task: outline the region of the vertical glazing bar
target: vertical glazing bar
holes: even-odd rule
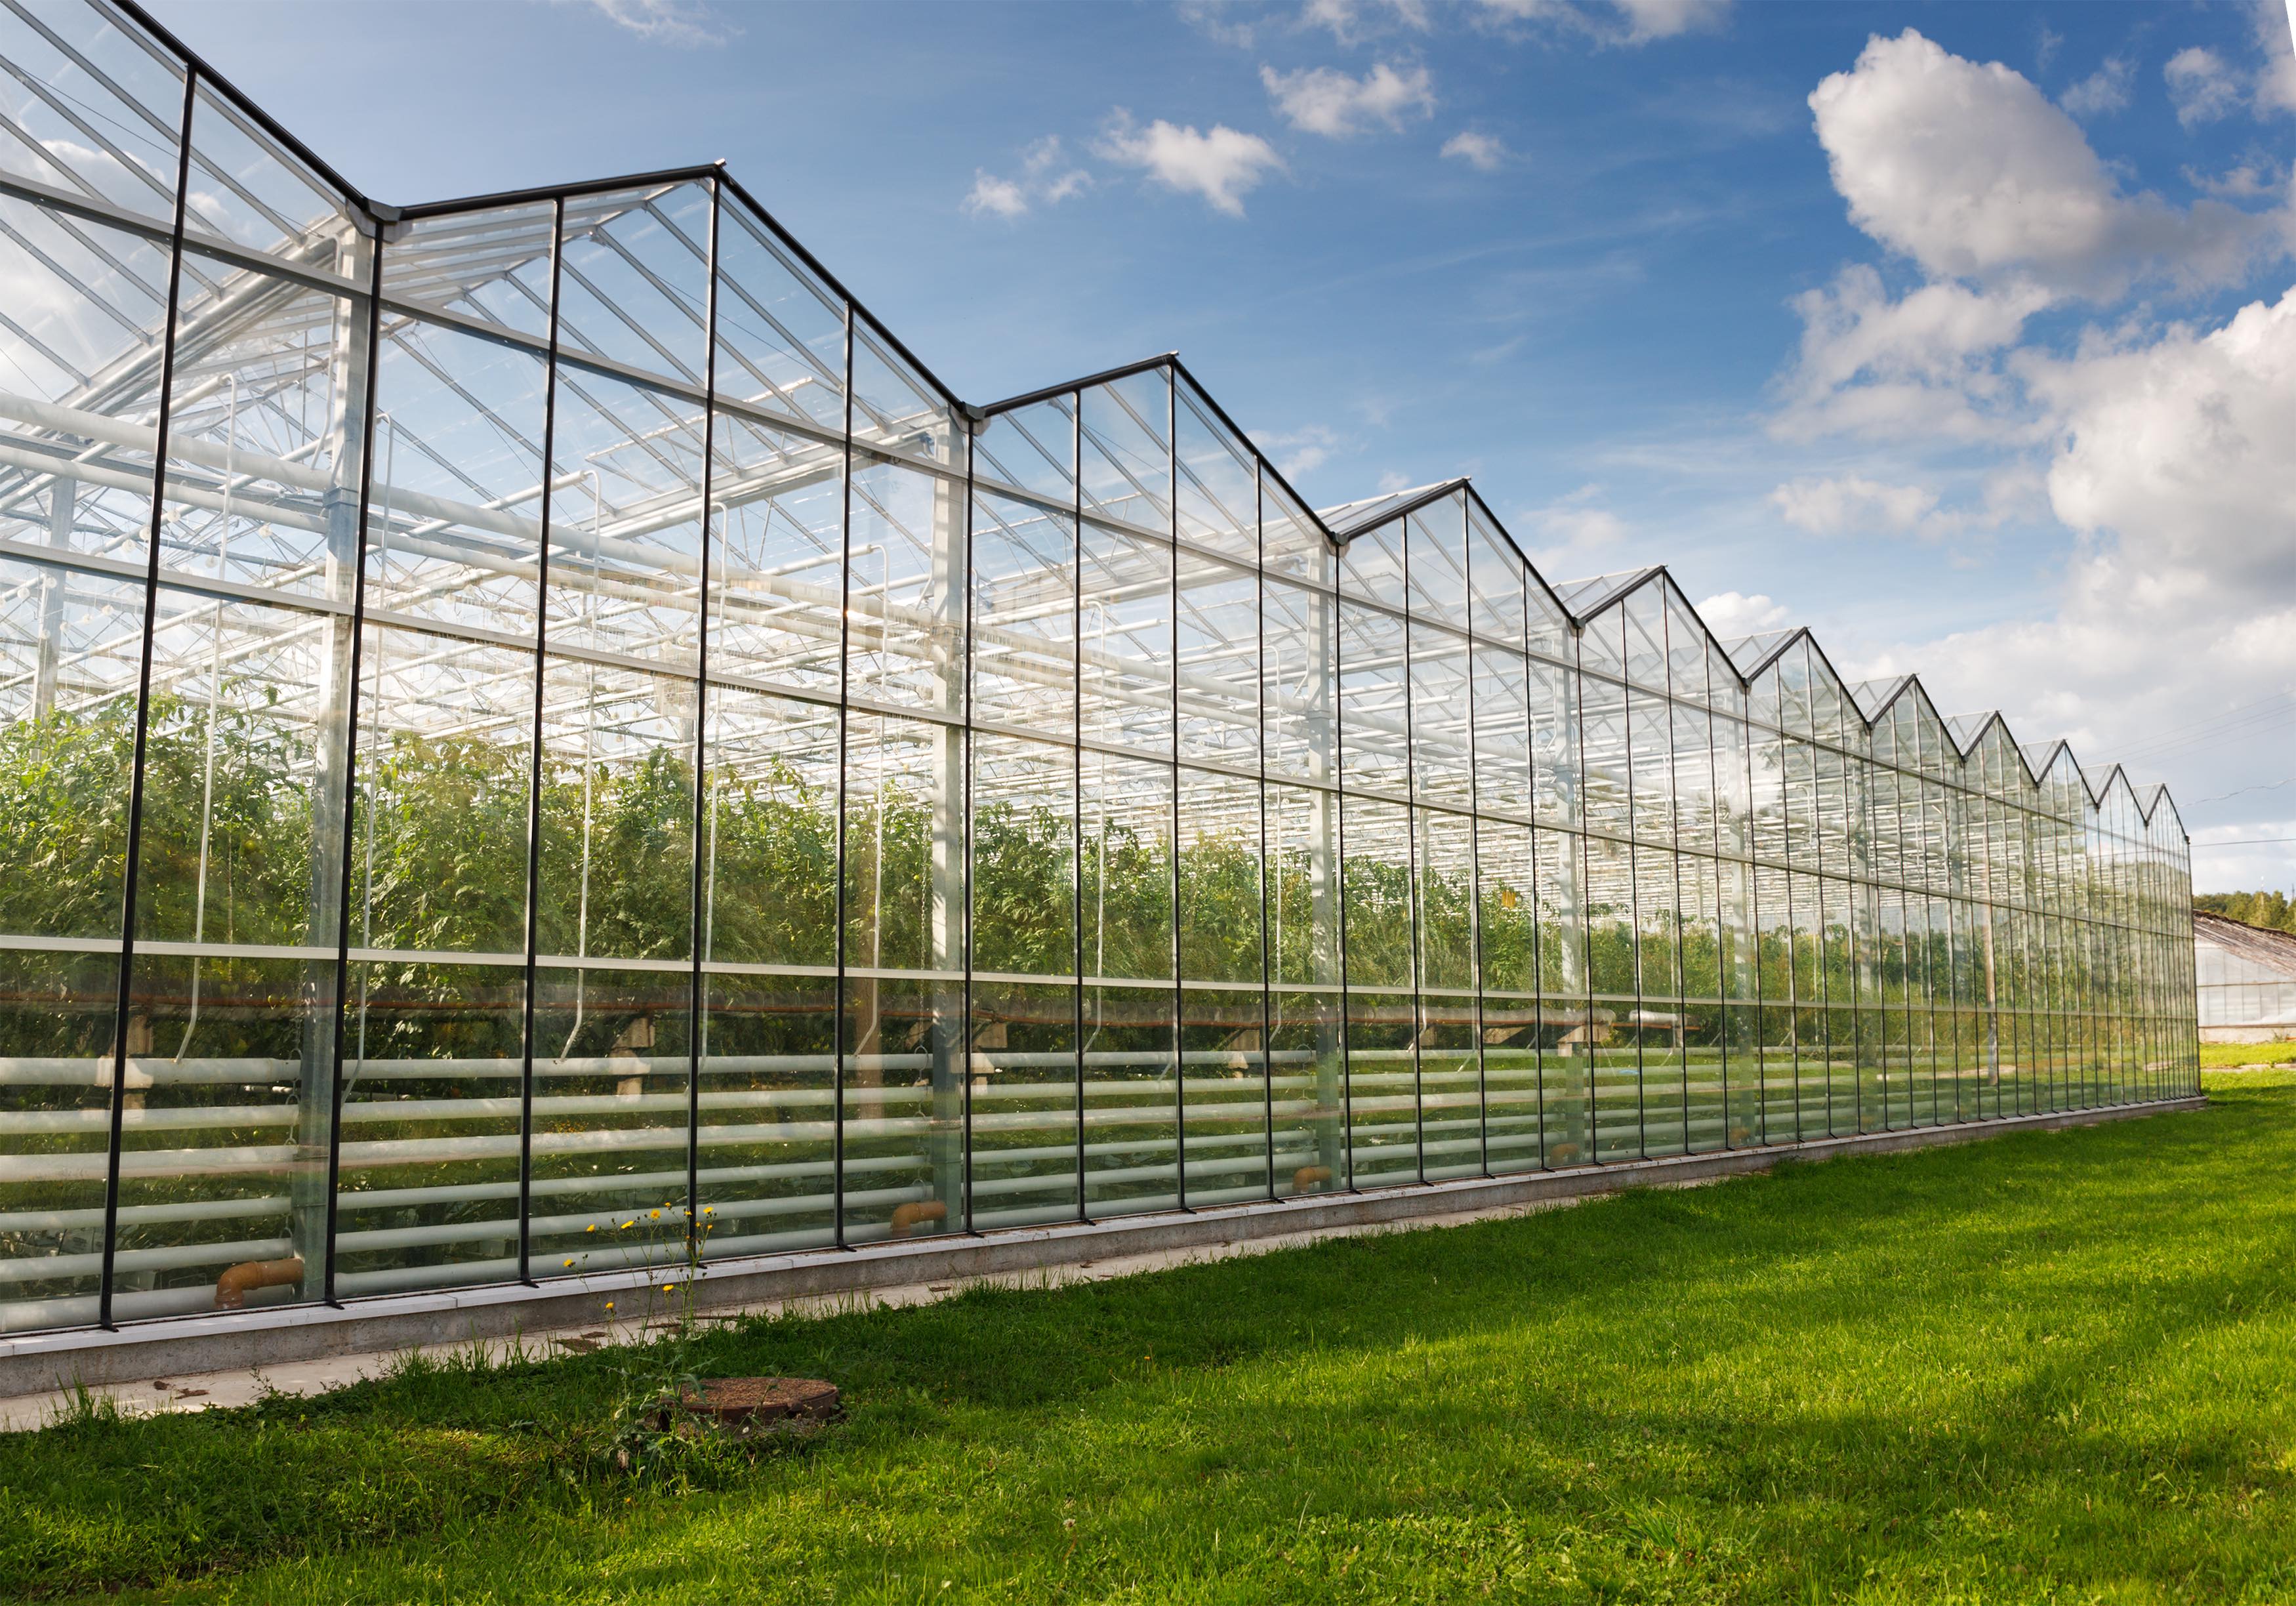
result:
[[[974,647],[977,586],[974,578],[973,526],[979,439],[975,434],[966,441],[963,527],[966,559],[964,574],[964,634],[960,658],[959,717],[965,736],[959,782],[963,848],[960,856],[962,923],[961,944],[953,959],[962,969],[962,1019],[957,1033],[957,1054],[962,1079],[962,1180],[964,1232],[976,1234],[973,1110],[974,991],[975,848],[972,783],[977,742],[973,728]],[[971,430],[969,416],[958,411],[959,426]]]
[[[357,766],[369,512],[374,458],[373,434],[380,365],[380,304],[385,242],[379,225],[371,252],[365,320],[366,370],[358,403],[362,448],[353,571],[347,685],[346,740],[341,761],[346,780],[344,803],[340,816],[344,842],[349,842],[357,800]],[[354,865],[351,853],[342,852],[338,898],[332,1042],[329,1058],[332,1086],[325,1179],[324,1266],[320,1284],[322,1301],[338,1304],[335,1283],[343,1088],[341,1069],[345,1032],[345,1001],[348,993],[348,954]]]
[[[1085,841],[1081,742],[1085,727],[1082,712],[1082,417],[1084,391],[1070,392],[1072,405],[1070,473],[1072,496],[1070,561],[1070,675],[1071,819],[1070,854],[1071,1009],[1078,1219],[1089,1221],[1086,1145],[1083,955],[1082,873]],[[1095,872],[1105,885],[1104,857]]]
[[[854,466],[856,312],[850,299],[843,301],[843,441],[840,485],[837,760],[833,913],[832,1101],[832,1204],[834,1246],[848,1249],[845,1201],[848,941],[847,886],[848,772],[849,762],[849,679],[852,545],[852,479]]]
[[[1406,618],[1402,626],[1403,660],[1400,674],[1404,709],[1405,824],[1411,999],[1409,1037],[1414,1091],[1414,1180],[1426,1181],[1425,1132],[1421,1043],[1427,1009],[1423,948],[1426,903],[1420,880],[1421,795],[1415,734],[1413,633],[1410,621],[1415,611],[1411,601],[1411,542],[1408,516],[1398,524],[1398,542],[1402,556],[1402,598]]]
[[[1261,1030],[1260,1047],[1267,1199],[1275,1199],[1276,1147],[1273,1089],[1275,1054],[1272,1037],[1274,971],[1279,960],[1271,938],[1269,905],[1277,869],[1268,852],[1267,723],[1268,638],[1266,607],[1265,463],[1255,453],[1253,463],[1254,492],[1255,704],[1260,906],[1259,912]]]
[[[563,196],[554,198],[547,321],[537,584],[533,718],[530,731],[519,1138],[518,1212],[519,1222],[518,1279],[531,1283],[531,1222],[535,1060],[541,836],[550,549],[559,356],[561,294],[564,249],[565,201]]]
[[[703,418],[700,515],[701,531],[696,593],[697,615],[693,768],[693,861],[691,880],[686,1175],[686,1246],[690,1259],[698,1260],[701,1246],[699,1168],[701,1078],[708,1049],[707,990],[703,967],[708,933],[704,921],[710,867],[708,770],[709,745],[709,597],[714,476],[718,255],[723,184],[714,178],[709,182],[704,303]]]
[[[1180,861],[1182,848],[1177,760],[1181,726],[1179,703],[1180,558],[1177,549],[1179,446],[1177,430],[1177,371],[1168,365],[1162,369],[1167,402],[1168,532],[1171,538],[1168,636],[1174,659],[1170,667],[1172,784],[1170,791],[1168,863],[1170,924],[1169,958],[1174,991],[1172,1045],[1174,1085],[1176,1195],[1180,1209],[1188,1210],[1187,1192],[1186,1067],[1185,1027],[1186,1018],[1180,945],[1181,894]]]
[[[193,114],[198,89],[198,68],[185,67],[156,416],[153,480],[146,559],[122,893],[121,944],[111,1057],[98,1326],[114,1328],[113,1291],[127,1078],[127,1049],[133,975],[151,691],[159,594],[165,471],[169,432]]]

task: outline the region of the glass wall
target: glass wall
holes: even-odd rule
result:
[[[50,0],[0,19],[14,139],[0,160],[0,1332],[117,1323],[199,1311],[571,1275],[681,1257],[754,1255],[1644,1159],[2173,1096],[2196,1086],[2187,850],[2172,807],[1982,721],[1942,720],[1915,681],[1845,686],[1807,635],[1717,643],[1661,569],[1552,586],[1464,482],[1313,512],[1173,358],[983,410],[961,405],[717,169],[401,212],[359,201],[220,86],[105,6]]]

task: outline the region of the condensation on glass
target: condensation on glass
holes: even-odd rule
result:
[[[1464,482],[1311,512],[1173,358],[986,409],[960,405],[717,169],[401,212],[366,204],[123,12],[47,0],[0,15],[0,1330],[16,1332],[599,1272],[679,1254],[689,1230],[716,1258],[1620,1161],[2174,1097],[2197,1086],[2186,840],[2165,795],[2014,741],[1998,717],[1943,718],[1913,678],[1846,686],[1806,633],[1717,642],[1662,569],[1551,585]]]

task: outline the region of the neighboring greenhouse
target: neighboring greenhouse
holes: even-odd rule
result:
[[[2296,1039],[2296,934],[2257,927],[2197,909],[2194,914],[2199,1037],[2203,1042],[2259,1043]]]
[[[1718,643],[1660,569],[1551,586],[1464,481],[1315,512],[1169,356],[983,409],[959,403],[716,167],[404,210],[363,201],[135,12],[75,0],[7,0],[0,19],[0,1330],[115,1323],[237,1305],[550,1277],[619,1264],[594,1233],[637,1209],[709,1210],[711,1255],[732,1257],[2160,1100],[2197,1089],[2187,846],[2166,794],[2014,741],[1998,717],[1941,717],[1913,678],[1846,686],[1804,632]]]

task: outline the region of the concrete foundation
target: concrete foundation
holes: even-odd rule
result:
[[[978,1281],[1065,1281],[1078,1267],[1141,1269],[1348,1233],[1454,1223],[1524,1211],[1636,1187],[1693,1184],[1767,1169],[1778,1164],[1968,1143],[2013,1132],[2056,1129],[2205,1107],[2194,1097],[1496,1177],[1459,1180],[972,1235],[955,1233],[807,1253],[712,1262],[694,1291],[696,1308],[716,1316],[841,1301],[914,1303]],[[324,1364],[475,1344],[496,1353],[513,1341],[546,1354],[555,1335],[629,1338],[675,1312],[654,1276],[635,1271],[544,1282],[388,1296],[337,1306],[297,1306],[167,1319],[108,1332],[82,1330],[0,1338],[0,1427],[35,1426],[58,1392],[81,1387],[104,1391],[170,1379],[152,1405],[180,1396],[219,1405],[253,1396],[272,1369],[291,1368],[324,1387],[374,1369]],[[255,1381],[229,1389],[196,1388],[209,1375]]]

